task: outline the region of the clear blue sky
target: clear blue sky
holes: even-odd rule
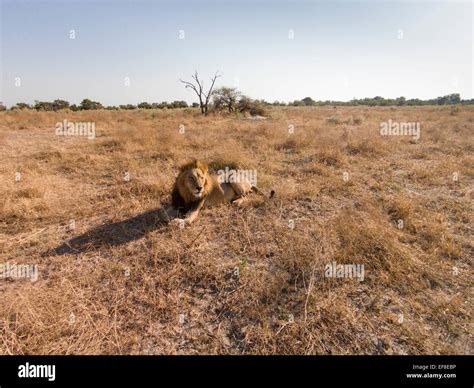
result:
[[[463,98],[473,98],[473,2],[435,2],[317,1],[164,1],[23,1],[1,0],[1,53],[0,62],[2,73],[0,100],[9,106],[16,103],[61,98],[77,104],[84,98],[91,98],[106,104],[117,104],[179,100],[195,101],[194,95],[179,83],[179,78],[188,79],[196,68],[207,82],[217,69],[223,74],[217,85],[236,86],[252,98],[290,101],[303,98],[346,100],[372,96],[430,98],[451,93],[460,93]],[[15,86],[15,77],[20,77],[22,86]],[[70,30],[75,30],[76,39],[70,39]],[[130,87],[125,86],[125,77],[130,77]],[[184,39],[179,39],[180,30],[184,31]],[[290,30],[294,31],[294,39],[289,39]]]

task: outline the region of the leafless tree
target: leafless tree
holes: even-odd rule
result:
[[[189,82],[190,81],[185,81],[181,79],[180,80],[184,85],[185,83],[185,88],[189,88],[193,90],[197,95],[199,99],[199,103],[200,109],[202,114],[207,115],[208,111],[208,107],[216,79],[221,76],[217,71],[211,80],[211,85],[209,89],[206,94],[204,87],[204,81],[199,79],[197,71],[195,73],[192,77],[193,81]]]

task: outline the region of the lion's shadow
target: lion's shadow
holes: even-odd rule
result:
[[[159,208],[145,212],[124,220],[99,226],[88,231],[81,235],[77,236],[62,244],[47,253],[61,255],[69,253],[80,253],[90,249],[97,249],[104,246],[118,246],[142,238],[150,232],[166,226],[168,219],[164,208]]]

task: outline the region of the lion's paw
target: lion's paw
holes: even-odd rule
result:
[[[180,229],[184,229],[185,225],[186,227],[186,222],[184,219],[176,218],[172,220],[169,223],[170,226],[175,227]]]

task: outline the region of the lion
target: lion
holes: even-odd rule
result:
[[[246,195],[253,192],[268,198],[272,198],[274,194],[273,189],[268,196],[247,180],[243,179],[236,182],[220,182],[218,176],[209,174],[209,168],[207,164],[201,161],[195,160],[180,167],[178,176],[175,181],[171,195],[171,204],[167,206],[166,211],[168,219],[173,218],[173,223],[189,225],[195,221],[203,207],[209,207],[224,203],[233,203],[239,205],[243,204]],[[184,220],[176,218],[185,213]]]

